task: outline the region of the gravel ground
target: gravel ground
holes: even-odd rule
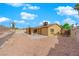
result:
[[[13,32],[7,32],[1,35],[0,36],[0,49],[2,45],[7,41],[8,41],[8,39],[15,33]]]
[[[22,31],[18,31],[9,39],[8,40],[3,46],[0,50],[0,55],[5,56],[43,56],[48,54],[51,47],[54,48],[55,44],[58,43],[57,39],[53,38],[55,37],[51,38],[49,37],[38,39],[40,40],[33,40],[32,37]]]
[[[5,43],[4,43],[2,48],[0,48],[0,55],[5,56],[79,56],[79,42],[70,38],[71,37],[61,37],[63,36],[55,37],[50,37],[39,35],[34,34],[36,35],[29,35],[25,33],[23,32],[25,31],[16,31],[12,36],[9,40],[8,38],[8,41]]]
[[[70,38],[71,37],[60,37],[62,36],[58,37],[59,43],[60,44],[56,44],[55,47],[56,48],[51,48],[48,54],[50,56],[79,56],[79,42]]]
[[[30,37],[31,36],[32,40],[37,40],[49,37],[47,36],[46,36],[38,34],[33,34],[28,36]]]

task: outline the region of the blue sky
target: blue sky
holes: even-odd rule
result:
[[[16,22],[16,27],[21,28],[25,28],[31,26],[29,27],[34,27],[42,25],[42,24],[44,21],[48,21],[50,24],[53,23],[64,24],[65,23],[74,24],[79,23],[79,19],[78,12],[77,10],[74,10],[75,3],[0,3],[0,25],[10,26],[9,27],[11,26],[11,23],[12,21]]]

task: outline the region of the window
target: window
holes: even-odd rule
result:
[[[54,29],[50,29],[50,32],[53,33],[54,31]]]

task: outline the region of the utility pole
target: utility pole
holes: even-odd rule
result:
[[[12,29],[14,32],[15,28],[15,22],[14,21],[10,24],[12,24]]]

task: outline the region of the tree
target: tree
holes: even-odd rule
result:
[[[61,27],[64,29],[65,29],[69,30],[73,27],[67,23],[66,23]]]

